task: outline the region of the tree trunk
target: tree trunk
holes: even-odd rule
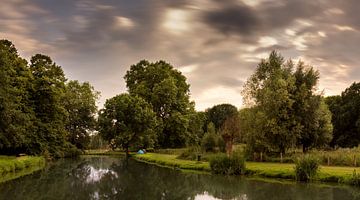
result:
[[[226,143],[226,151],[228,156],[230,156],[232,152],[232,140],[228,140]]]

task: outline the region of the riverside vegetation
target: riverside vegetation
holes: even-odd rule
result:
[[[36,54],[28,62],[17,53],[15,46],[9,40],[0,40],[0,150],[1,154],[12,155],[24,154],[44,157],[48,159],[63,157],[76,156],[86,151],[92,154],[102,153],[86,150],[108,147],[121,150],[127,153],[141,149],[157,152],[173,152],[177,155],[152,154],[136,155],[137,159],[156,162],[160,164],[183,169],[212,171],[221,174],[241,174],[314,181],[346,182],[357,185],[359,176],[356,170],[360,160],[357,147],[360,142],[360,83],[354,83],[340,95],[327,97],[316,89],[320,78],[320,73],[312,67],[302,62],[287,61],[276,51],[271,52],[268,58],[261,60],[253,73],[243,86],[244,108],[239,110],[234,105],[228,104],[215,105],[201,112],[195,110],[195,102],[190,100],[190,87],[184,75],[170,64],[164,61],[151,62],[143,60],[131,66],[124,77],[128,92],[107,99],[103,108],[98,111],[96,105],[99,94],[89,82],[81,83],[75,80],[67,80],[63,71],[48,55]],[[308,160],[306,155],[313,156],[316,160]],[[239,151],[236,144],[244,144]],[[334,164],[349,167],[333,167]],[[296,161],[300,157],[305,159]]]

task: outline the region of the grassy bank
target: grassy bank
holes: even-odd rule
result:
[[[85,155],[125,155],[125,152],[123,151],[114,151],[106,149],[97,149],[93,150],[85,150]]]
[[[145,154],[140,154],[134,155],[134,158],[138,160],[163,166],[187,170],[198,170],[210,172],[210,167],[208,162],[204,161],[200,162],[188,160],[176,159],[177,155],[172,155],[152,153]],[[253,177],[279,178],[295,180],[294,165],[295,164],[275,163],[246,162],[246,175]],[[320,171],[318,175],[315,179],[317,181],[324,182],[347,183],[353,174],[354,170],[360,172],[360,167],[345,167],[325,166],[321,166]]]
[[[45,159],[42,157],[25,156],[21,157],[7,156],[0,156],[0,182],[4,182],[10,180],[15,179],[22,176],[33,173],[35,171],[42,169],[45,165]]]

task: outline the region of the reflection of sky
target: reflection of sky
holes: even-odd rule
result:
[[[198,194],[195,196],[195,200],[222,200],[220,199],[212,196],[207,192],[202,193],[204,194]],[[243,194],[237,197],[231,199],[233,200],[248,200],[248,198],[246,194]]]
[[[87,177],[86,180],[87,183],[92,183],[100,181],[103,176],[109,173],[113,175],[117,178],[118,177],[117,173],[111,170],[107,169],[95,169],[94,167],[90,166],[89,165],[90,173]]]

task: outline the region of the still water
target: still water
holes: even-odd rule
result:
[[[55,199],[65,200],[76,199],[81,200],[94,199],[149,200],[159,200],[163,199],[178,200],[232,199],[243,200],[301,200],[305,199],[318,200],[337,200],[360,199],[360,189],[351,187],[339,186],[327,186],[316,184],[285,183],[257,181],[239,177],[228,177],[198,174],[187,173],[137,162],[133,160],[126,161],[123,157],[89,156],[85,156],[77,159],[68,159],[60,160],[43,170],[28,176],[8,182],[0,184],[0,199],[13,200],[38,200],[43,199],[50,200]]]

